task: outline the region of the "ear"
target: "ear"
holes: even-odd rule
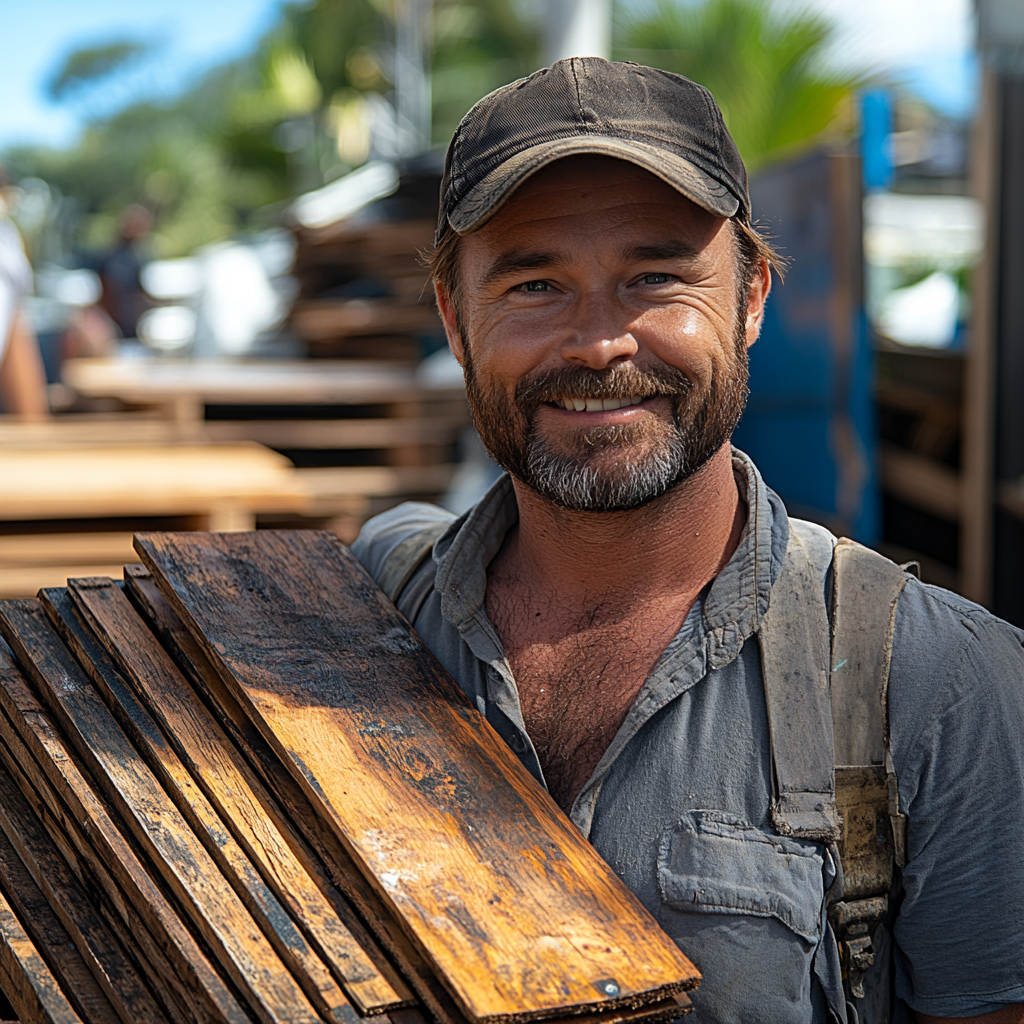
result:
[[[771,289],[771,270],[767,260],[761,260],[757,271],[754,275],[749,288],[747,299],[747,307],[745,331],[747,348],[752,346],[759,336],[763,325],[765,304]]]
[[[464,355],[463,340],[458,329],[457,318],[454,305],[449,294],[439,282],[435,282],[434,286],[437,305],[445,330],[450,349],[460,365],[464,364]]]

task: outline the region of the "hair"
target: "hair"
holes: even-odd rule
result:
[[[790,261],[771,246],[768,235],[763,234],[749,221],[734,217],[730,221],[737,247],[739,276],[738,287],[740,304],[745,303],[749,289],[761,265],[765,263],[783,280]],[[460,269],[461,236],[446,224],[434,246],[422,254],[422,262],[430,274],[429,283],[438,285],[450,299],[456,315],[457,328],[466,343],[462,314],[462,283]]]

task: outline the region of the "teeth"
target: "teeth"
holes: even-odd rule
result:
[[[568,398],[557,400],[555,404],[559,405],[569,411],[609,411],[634,405],[638,405],[644,400],[644,396],[637,395],[620,398],[601,399],[592,398],[588,399],[576,398]]]

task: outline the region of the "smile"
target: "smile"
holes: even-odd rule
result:
[[[640,404],[646,396],[637,395],[620,398],[601,399],[597,398],[572,398],[556,399],[552,404],[559,406],[569,411],[586,412],[610,411]]]

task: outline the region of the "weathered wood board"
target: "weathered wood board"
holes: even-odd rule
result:
[[[83,882],[95,881],[107,900],[100,906],[114,910],[146,953],[146,959],[187,1011],[187,1019],[207,1024],[251,1024],[251,1020],[182,921],[161,888],[157,886],[80,767],[4,646],[0,643],[0,757],[10,748],[17,765],[33,776],[34,792],[41,796],[47,812],[40,815],[57,846],[69,840],[78,854],[78,870],[91,862],[92,872]]]
[[[165,773],[176,780],[184,766],[212,806],[207,810],[190,786],[164,783],[169,793],[180,793],[179,810],[214,825],[205,828],[212,854],[232,861],[227,866],[248,886],[256,887],[245,869],[254,864],[275,894],[303,930],[363,1014],[379,1013],[413,1004],[411,993],[393,969],[385,965],[386,977],[353,937],[296,857],[271,813],[274,803],[185,678],[112,580],[69,580],[68,593],[159,726],[182,760],[178,762],[159,743],[164,737],[139,736],[135,743],[151,745],[153,759],[159,759]],[[316,979],[324,964],[308,956],[304,938],[287,934],[279,952],[296,957],[297,967]],[[62,593],[45,594],[68,632],[75,632],[75,625],[62,606]],[[320,1012],[333,1016],[343,1001],[326,1002],[329,980],[320,979]],[[272,927],[280,915],[273,907],[266,911],[270,896],[256,892],[260,910]],[[243,861],[223,839],[219,821],[227,825],[248,860]],[[97,653],[89,651],[87,657],[101,676],[105,668]]]
[[[88,678],[61,643],[37,601],[10,601],[0,604],[0,630],[22,664],[32,668],[35,683],[95,777],[180,902],[190,911],[192,922],[214,952],[226,973],[244,994],[249,1007],[266,1024],[312,1024],[319,1018],[218,868],[127,737]]]
[[[291,833],[295,840],[294,849],[307,871],[354,935],[362,936],[366,931],[340,892],[349,898],[372,929],[380,943],[394,959],[429,1011],[443,1024],[465,1024],[466,1019],[417,949],[413,946],[339,840],[313,808],[307,796],[241,708],[192,634],[188,631],[144,565],[128,565],[124,572],[127,590],[153,630],[229,733],[252,767],[288,813],[288,819],[278,822],[284,830],[296,825],[302,836]],[[373,953],[373,940],[360,938],[363,948]]]
[[[167,1024],[167,1019],[120,944],[92,906],[87,893],[75,877],[32,810],[16,788],[10,775],[0,774],[0,827],[28,870],[35,884],[43,893],[115,1011],[106,1020],[114,1021],[118,1016],[124,1024]]]
[[[539,1019],[660,1001],[698,982],[696,970],[501,741],[348,552],[327,533],[267,531],[243,534],[139,534],[136,548],[239,702],[418,946],[471,1020],[481,1022]]]
[[[84,1024],[61,989],[56,979],[21,924],[4,895],[0,892],[0,985],[17,1014],[21,1024]]]
[[[77,1012],[87,1024],[116,1024],[118,1017],[110,1002],[96,981],[69,935],[5,834],[0,830],[0,889],[24,926],[31,930],[30,936],[38,948],[45,941],[45,958],[61,988]]]

